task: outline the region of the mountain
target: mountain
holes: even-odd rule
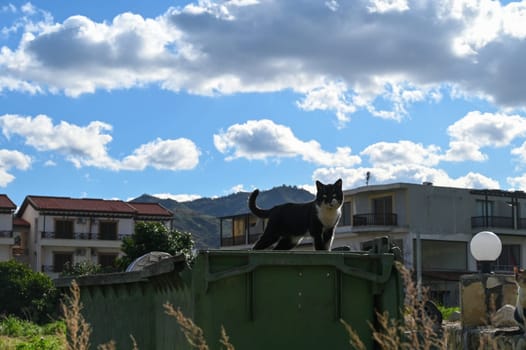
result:
[[[251,193],[245,192],[239,192],[226,196],[212,199],[210,198],[202,198],[183,203],[188,207],[193,210],[209,215],[218,217],[242,214],[249,213],[248,204],[248,198]],[[268,208],[278,204],[289,202],[306,202],[314,199],[314,195],[305,190],[295,187],[283,185],[267,191],[260,192],[257,201],[258,205],[264,208]]]
[[[159,203],[174,213],[174,228],[180,231],[191,232],[196,242],[197,249],[219,248],[219,217],[244,214],[249,212],[247,201],[250,193],[246,192],[239,192],[227,196],[215,198],[202,198],[186,202],[181,202],[171,199],[162,199],[146,194],[144,194],[130,201],[133,202],[154,202]],[[283,185],[260,193],[257,199],[258,206],[265,208],[269,208],[275,205],[287,202],[306,202],[314,199],[314,195],[307,191],[296,187]]]

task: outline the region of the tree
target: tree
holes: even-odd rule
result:
[[[64,265],[63,270],[60,274],[61,277],[71,276],[76,277],[91,275],[101,273],[105,272],[104,271],[100,264],[96,264],[90,261],[83,261],[73,264],[67,261]]]
[[[0,262],[0,314],[10,315],[40,323],[48,321],[56,315],[59,298],[59,294],[52,281],[48,276],[42,273],[33,271],[23,264],[13,260],[5,262]]]
[[[186,232],[181,232],[174,230],[170,231],[162,224],[158,222],[138,222],[135,226],[134,232],[131,236],[123,238],[123,242],[121,249],[125,256],[119,259],[118,264],[123,270],[132,262],[139,257],[147,253],[154,251],[161,251],[166,252],[172,255],[184,254],[187,260],[191,259],[194,242],[190,233]]]

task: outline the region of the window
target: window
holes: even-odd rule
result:
[[[372,201],[374,217],[374,225],[390,225],[394,224],[393,220],[392,211],[392,196],[386,196],[384,197],[376,198]]]
[[[351,225],[351,202],[344,202],[341,211],[342,209],[342,215],[339,224],[339,226],[347,226]]]
[[[494,201],[477,200],[476,201],[476,208],[477,216],[493,216]]]
[[[116,240],[117,238],[117,222],[113,221],[100,221],[99,224],[99,239],[104,240]]]
[[[467,271],[467,243],[465,242],[442,241],[428,240],[421,240],[422,254],[422,266],[423,270],[448,270]],[[414,245],[414,266],[416,266],[416,258],[417,254],[416,245],[416,239],[413,243]]]
[[[73,265],[73,254],[68,252],[64,253],[54,253],[53,256],[53,272],[62,272],[64,269],[64,265],[67,264]]]
[[[73,220],[55,220],[55,238],[73,239],[74,238],[73,229],[74,225]]]
[[[104,268],[109,267],[113,267],[115,266],[115,262],[117,258],[117,254],[104,254],[104,253],[98,255],[98,261],[99,265]]]
[[[513,271],[514,266],[520,267],[521,260],[520,255],[520,245],[516,244],[506,245],[502,245],[502,250],[501,254],[497,260],[495,264],[494,271]]]
[[[240,237],[245,235],[246,229],[246,218],[244,217],[237,217],[233,219],[233,236],[236,237]]]

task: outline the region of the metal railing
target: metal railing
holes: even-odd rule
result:
[[[112,234],[89,233],[60,233],[49,231],[41,231],[41,239],[62,239],[85,240],[121,240],[125,237],[130,235],[123,234],[111,235]]]
[[[243,245],[247,244],[247,237],[244,235],[240,236],[228,237],[222,237],[221,242],[221,247],[230,246]],[[256,242],[261,234],[249,234],[248,237],[248,244],[252,244]]]
[[[514,229],[513,217],[497,216],[472,216],[471,219],[471,227],[474,228],[486,227],[501,228],[509,228]],[[522,219],[518,220],[520,228],[522,223]]]
[[[357,214],[353,215],[353,226],[398,226],[397,218],[397,214],[393,213],[383,213],[379,214],[375,213],[366,213],[362,214]]]
[[[13,231],[9,231],[5,230],[7,231],[0,231],[0,238],[12,238],[13,236]]]

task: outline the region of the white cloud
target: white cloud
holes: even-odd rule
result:
[[[451,178],[444,170],[416,164],[399,164],[383,166],[379,165],[374,167],[366,168],[345,168],[341,167],[333,168],[320,168],[315,170],[312,177],[321,181],[335,181],[332,179],[342,178],[344,188],[347,189],[366,185],[366,173],[370,171],[371,177],[369,185],[399,182],[405,182],[416,183],[431,182],[437,186],[441,186],[465,188],[500,188],[498,181],[481,174],[469,172],[468,174],[457,178]]]
[[[346,96],[347,88],[343,82],[337,83],[328,82],[326,85],[316,87],[306,92],[304,99],[297,102],[298,107],[306,111],[321,110],[329,110],[335,112],[340,125],[343,125],[350,120],[349,115],[355,112],[357,108],[352,102],[348,96]]]
[[[467,152],[470,148],[459,143],[458,147],[454,146],[444,155],[438,146],[432,145],[425,146],[421,144],[406,140],[395,142],[380,142],[370,145],[360,152],[361,157],[368,158],[369,167],[330,167],[320,168],[314,171],[313,178],[328,181],[340,177],[344,179],[344,187],[349,188],[366,185],[366,173],[370,173],[369,184],[380,184],[396,182],[410,182],[415,183],[431,182],[439,186],[444,186],[474,188],[500,188],[499,182],[480,173],[469,172],[465,175],[454,178],[450,177],[446,171],[438,167],[441,161],[466,160],[466,155],[462,156],[461,152]],[[472,153],[479,152],[476,146]],[[456,156],[458,158],[453,158],[454,151]],[[470,142],[469,146],[474,145]]]
[[[41,152],[55,152],[63,156],[78,168],[88,166],[113,170],[142,170],[148,167],[172,171],[193,169],[198,163],[200,152],[192,141],[184,138],[169,140],[158,139],[140,146],[122,160],[112,158],[108,153],[107,146],[113,140],[109,133],[113,127],[106,123],[98,121],[91,122],[86,126],[79,126],[62,121],[55,125],[50,117],[43,115],[33,117],[7,114],[0,116],[0,127],[4,136],[9,138],[16,136],[22,137],[26,145],[30,146]]]
[[[521,146],[514,148],[511,150],[511,154],[517,156],[517,159],[522,163],[526,164],[526,141],[524,142],[523,142]]]
[[[449,144],[449,148],[446,152],[443,158],[444,160],[456,162],[460,162],[468,160],[477,161],[486,161],[488,158],[488,156],[480,151],[480,146],[473,142],[469,141],[451,141]]]
[[[522,174],[522,175],[514,177],[507,177],[507,181],[513,189],[517,189],[522,190],[525,188],[526,188],[526,174]]]
[[[447,132],[454,140],[470,142],[482,147],[499,147],[508,146],[512,140],[518,137],[522,137],[526,135],[526,119],[518,115],[509,115],[501,114],[483,113],[476,111],[472,111],[449,127]]]
[[[374,165],[383,164],[420,164],[428,166],[433,166],[439,163],[440,157],[440,148],[434,145],[426,146],[428,147],[406,140],[402,140],[395,143],[387,142],[380,142],[367,147],[359,154],[369,156],[369,162]]]
[[[246,192],[246,190],[244,188],[243,184],[239,184],[234,186],[229,189],[228,193],[233,193],[233,194],[241,192]]]
[[[26,144],[33,147],[39,151],[53,151],[63,155],[78,168],[84,165],[88,165],[115,168],[116,166],[107,154],[106,146],[112,139],[111,135],[105,133],[113,128],[109,125],[98,121],[92,122],[84,127],[75,125],[62,121],[58,124],[54,125],[52,119],[44,115],[39,115],[33,118],[28,116],[10,115],[4,115],[0,117],[0,127],[3,133],[8,139],[14,135],[22,136],[25,140]]]
[[[450,144],[450,148],[444,156],[444,160],[453,161],[463,161],[467,160],[480,161],[484,161],[488,159],[487,155],[481,152],[480,148],[487,147],[491,147],[495,148],[509,146],[515,139],[526,137],[526,118],[516,115],[484,113],[476,111],[472,111],[448,127],[447,131],[451,139]]]
[[[158,138],[156,140],[141,146],[134,151],[133,154],[128,156],[123,159],[120,165],[121,169],[134,170],[142,170],[149,166],[161,170],[189,170],[195,168],[199,161],[200,152],[192,141],[188,139],[182,138],[174,140],[163,140]]]
[[[389,11],[402,12],[410,9],[407,0],[370,0],[369,3],[368,10],[373,13],[377,12],[380,13],[391,12]]]
[[[178,202],[185,202],[194,200],[198,199],[202,197],[201,195],[193,194],[177,194],[163,193],[159,193],[157,194],[153,194],[153,196],[162,199],[170,199],[174,200]]]
[[[277,124],[270,120],[264,119],[262,120],[252,120],[248,121],[244,124],[236,124],[231,126],[226,130],[214,135],[214,144],[218,151],[224,154],[228,154],[226,160],[232,160],[237,158],[256,159],[258,160],[297,157],[301,157],[304,161],[324,166],[350,166],[360,163],[360,157],[352,155],[350,147],[337,147],[336,152],[332,153],[322,150],[321,145],[315,140],[305,141],[299,140],[293,133],[291,129],[285,126]]]
[[[159,17],[147,18],[131,13],[123,13],[108,21],[98,22],[84,16],[73,16],[60,23],[32,5],[25,6],[24,20],[4,30],[12,34],[23,28],[18,44],[0,49],[0,90],[15,90],[28,93],[63,92],[73,97],[103,89],[109,90],[156,84],[168,89],[206,95],[229,94],[244,92],[271,92],[289,89],[303,95],[298,106],[307,110],[329,110],[336,114],[339,126],[345,125],[355,111],[366,110],[375,116],[399,120],[407,115],[406,107],[415,103],[435,99],[438,90],[443,93],[461,91],[464,96],[482,97],[503,107],[519,108],[526,106],[526,80],[517,76],[523,69],[523,58],[526,54],[526,30],[523,24],[526,20],[526,4],[522,2],[501,3],[489,0],[461,1],[412,2],[404,0],[375,0],[352,3],[338,1],[312,2],[238,1],[223,2],[205,1],[189,4],[183,8],[171,8]]]
[[[12,150],[0,149],[0,187],[5,187],[16,178],[11,172],[12,169],[26,170],[30,168],[32,160],[30,156],[26,155],[21,152]]]

